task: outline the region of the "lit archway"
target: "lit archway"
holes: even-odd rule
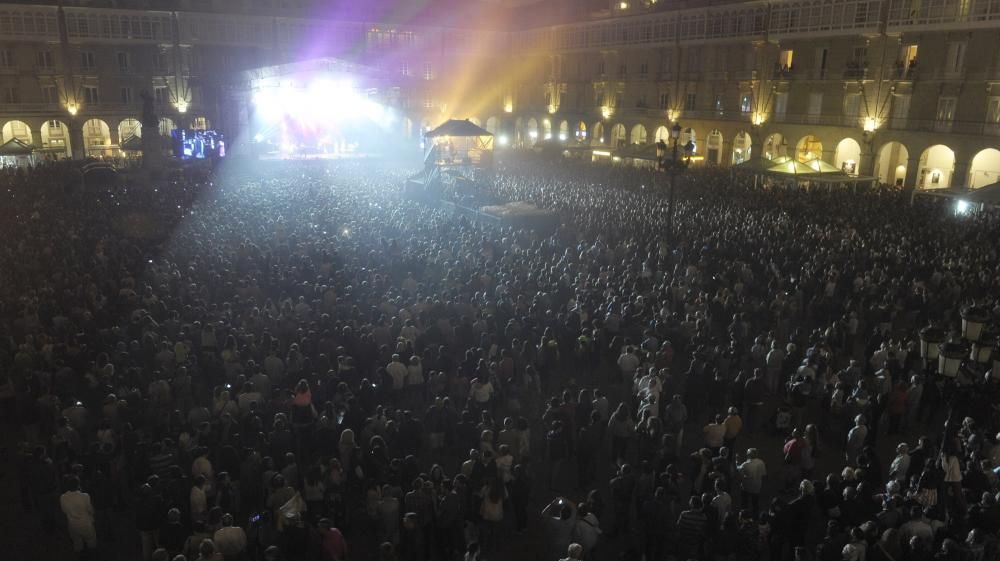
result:
[[[161,117],[159,120],[158,131],[161,136],[170,137],[173,131],[176,127],[174,122],[172,119],[165,117]],[[406,118],[407,136],[412,138],[414,133],[414,126],[412,120]]]
[[[134,136],[141,138],[142,134],[142,124],[136,119],[132,118],[128,118],[121,121],[118,126],[119,144],[123,144],[130,138]]]
[[[559,124],[559,132],[558,136],[559,140],[564,141],[568,139],[569,135],[569,125],[568,121],[564,120]]]
[[[688,127],[681,130],[678,141],[680,147],[686,146],[689,141],[691,142],[694,147],[692,154],[698,153],[698,140],[696,131],[692,128]]]
[[[107,123],[100,119],[90,119],[84,123],[83,127],[84,139],[84,147],[87,155],[111,155],[111,144],[110,129]]]
[[[646,144],[647,140],[647,131],[645,127],[641,124],[637,124],[632,128],[630,136],[630,144]]]
[[[604,134],[604,125],[600,122],[596,122],[593,128],[592,140],[600,144],[605,144],[606,140]]]
[[[1000,150],[990,148],[980,151],[973,159],[970,168],[968,181],[970,188],[979,188],[1000,181]]]
[[[858,174],[858,168],[861,157],[861,148],[858,142],[851,138],[844,138],[838,144],[835,153],[833,165],[840,169],[846,173],[854,175]]]
[[[919,161],[918,187],[925,189],[945,188],[949,187],[954,170],[954,153],[948,146],[938,144],[927,148],[921,155]]]
[[[611,148],[617,148],[621,147],[626,144],[627,140],[626,130],[624,125],[619,123],[613,126],[612,131],[612,139]]]
[[[764,142],[762,155],[765,159],[772,160],[787,156],[787,140],[779,133],[773,133],[766,138]]]
[[[62,121],[54,120],[44,122],[40,131],[43,148],[47,149],[49,154],[57,159],[72,156],[72,150],[68,128]]]
[[[811,160],[822,158],[823,148],[822,142],[816,137],[812,135],[807,135],[799,140],[796,146],[796,159],[800,162],[804,163]]]
[[[542,120],[542,139],[548,140],[552,138],[552,124],[550,120],[546,118]]]
[[[486,122],[486,127],[485,127],[487,131],[494,134],[498,134],[498,130],[499,118],[495,117],[489,117]]]
[[[900,142],[893,141],[885,144],[880,148],[875,166],[875,175],[881,183],[899,186],[903,186],[906,176],[908,158],[909,156],[907,148]]]
[[[15,120],[10,121],[3,125],[2,130],[2,142],[5,143],[15,138],[21,142],[29,146],[33,144],[33,137],[31,129],[27,124],[22,121]]]
[[[752,140],[750,135],[744,131],[740,131],[735,136],[733,140],[732,162],[734,165],[739,164],[750,159],[751,155]]]
[[[191,129],[196,130],[201,130],[203,131],[211,129],[211,124],[207,117],[203,116],[199,116],[192,119]]]
[[[527,122],[527,135],[532,143],[539,138],[539,134],[538,123],[534,118],[530,118]]]
[[[582,121],[577,124],[577,128],[575,132],[576,139],[582,140],[586,139],[588,135],[587,134],[587,126],[585,122]]]
[[[654,138],[655,142],[663,141],[665,143],[670,141],[670,136],[669,129],[665,126],[661,126],[656,129]]]
[[[717,129],[713,129],[708,135],[706,139],[706,160],[708,163],[717,165],[721,163],[722,150],[724,139],[722,133]]]

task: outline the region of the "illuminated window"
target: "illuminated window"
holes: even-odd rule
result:
[[[423,102],[424,108],[429,108],[427,109],[433,108],[434,104],[432,99],[428,98],[424,98],[424,104]]]
[[[724,111],[724,107],[723,94],[716,94],[714,103],[715,111],[721,115]]]
[[[955,109],[957,101],[955,97],[941,97],[938,102],[936,116],[936,121],[949,122],[954,120]]]
[[[434,75],[432,65],[429,63],[425,63],[424,68],[423,76],[425,80],[434,80]]]
[[[746,93],[748,94],[742,94],[740,100],[740,109],[741,113],[746,114],[750,113],[752,110],[752,94]]]
[[[793,67],[794,50],[783,50],[779,52],[778,63],[779,70],[789,70]]]

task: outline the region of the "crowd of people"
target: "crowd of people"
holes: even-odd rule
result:
[[[480,223],[403,197],[404,166],[374,161],[232,163],[204,176],[178,176],[111,189],[65,189],[67,170],[44,167],[0,177],[0,403],[14,502],[40,536],[61,536],[82,559],[145,561],[438,561],[521,558],[549,561],[643,560],[981,561],[1000,558],[1000,410],[1000,381],[970,361],[954,379],[940,376],[921,359],[917,332],[930,323],[961,339],[960,309],[975,303],[1000,318],[1000,216],[987,210],[957,217],[946,204],[887,188],[847,191],[761,188],[728,170],[694,169],[681,177],[674,231],[662,181],[653,172],[511,154],[475,186],[484,201],[528,201],[560,216],[554,233]],[[58,548],[59,540],[34,538],[17,547]]]

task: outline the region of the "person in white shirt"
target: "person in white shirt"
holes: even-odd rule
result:
[[[236,559],[240,557],[246,549],[247,543],[247,537],[244,529],[234,524],[234,519],[232,515],[227,513],[222,518],[222,527],[214,533],[213,538],[214,543],[218,551],[227,559]]]
[[[892,478],[901,484],[905,485],[910,464],[910,460],[908,444],[904,443],[900,443],[896,448],[897,454],[891,464],[889,473]]]
[[[78,478],[70,477],[68,484],[69,490],[60,496],[60,506],[67,519],[69,533],[75,552],[82,552],[85,548],[92,550],[97,548],[97,538],[95,526],[95,513],[89,494],[80,491],[80,482]]]
[[[742,493],[742,503],[744,507],[750,502],[754,503],[752,513],[760,512],[760,495],[764,478],[767,474],[766,465],[758,456],[758,452],[756,448],[751,448],[747,450],[747,459],[738,465],[738,471],[742,478],[741,489]]]
[[[205,490],[206,484],[206,478],[202,475],[196,475],[193,480],[193,484],[189,496],[191,518],[192,522],[205,521],[207,517],[207,496]]]
[[[402,361],[400,355],[393,353],[391,361],[386,367],[386,371],[392,379],[392,388],[393,392],[399,392],[404,388],[406,377],[408,373],[408,370],[406,366]]]

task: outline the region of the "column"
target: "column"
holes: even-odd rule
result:
[[[950,187],[966,187],[969,181],[969,173],[971,165],[971,162],[967,161],[956,161],[954,164],[954,169],[948,185]]]
[[[874,144],[873,140],[863,141],[862,146],[860,161],[858,164],[858,174],[865,176],[875,176]]]
[[[79,119],[72,118],[65,122],[68,129],[68,136],[73,159],[82,159],[86,157],[83,124]]]
[[[904,187],[920,188],[921,187],[918,183],[919,179],[919,157],[912,157],[907,159],[906,164],[906,173],[904,181]]]

